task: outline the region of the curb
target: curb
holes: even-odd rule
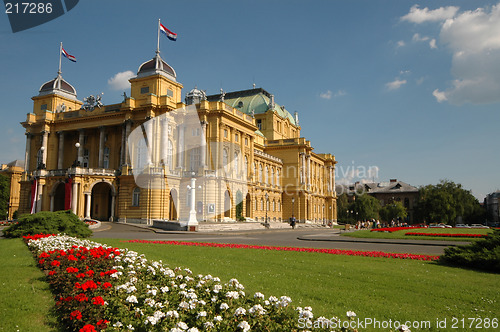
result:
[[[317,238],[297,237],[298,240],[307,241],[316,241],[339,242],[364,243],[392,244],[407,245],[435,246],[446,246],[444,247],[453,246],[466,245],[471,242],[463,242],[449,241],[449,243],[433,241],[432,240],[423,242],[419,241],[413,242],[409,242],[414,240],[403,240],[389,241],[392,239],[355,239],[342,238],[341,239],[339,235],[336,239],[330,238]]]

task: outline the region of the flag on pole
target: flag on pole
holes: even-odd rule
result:
[[[177,37],[177,34],[171,31],[164,26],[160,23],[160,31],[166,35],[168,39],[173,40],[171,41],[176,41]]]
[[[62,55],[68,59],[73,62],[76,62],[76,57],[72,55],[71,55],[64,50],[65,49],[61,47],[61,49]]]

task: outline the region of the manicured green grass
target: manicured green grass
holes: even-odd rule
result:
[[[27,247],[21,239],[0,239],[0,281],[1,285],[0,290],[0,331],[52,331],[56,330],[56,319],[54,315],[49,314],[54,305],[53,297],[49,289],[49,285],[45,281],[45,276],[36,265],[33,257]]]
[[[432,233],[462,234],[487,234],[494,231],[490,229],[475,229],[453,228],[418,228],[414,229],[410,229],[397,231],[391,233],[387,232],[364,230],[355,231],[351,232],[341,233],[342,236],[346,236],[360,238],[390,239],[436,240],[455,241],[476,241],[476,238],[459,238],[443,237],[421,236],[406,236],[405,233],[409,232]]]
[[[311,253],[273,251],[250,249],[242,249],[178,246],[173,245],[125,243],[115,239],[99,239],[98,242],[133,250],[146,255],[147,259],[160,260],[172,267],[179,266],[190,268],[195,274],[209,274],[220,277],[224,282],[236,277],[245,287],[248,295],[260,290],[268,297],[286,295],[292,297],[294,306],[312,306],[316,317],[323,315],[329,318],[333,315],[344,317],[346,311],[353,310],[360,319],[371,318],[380,321],[388,320],[411,321],[431,321],[432,331],[446,330],[435,326],[436,319],[447,319],[449,331],[458,331],[449,328],[452,317],[463,318],[475,317],[490,318],[499,318],[500,307],[498,275],[444,266],[429,262],[393,259],[346,256]],[[0,260],[1,272],[0,331],[46,331],[55,330],[55,318],[49,313],[54,304],[43,274],[35,265],[35,261],[20,239],[8,240],[1,239],[0,244],[1,256]],[[367,328],[359,330],[374,330]]]
[[[196,274],[209,274],[220,277],[224,282],[235,276],[245,287],[248,295],[260,290],[267,296],[273,295],[277,296],[286,295],[291,296],[295,306],[312,306],[316,316],[323,315],[329,318],[333,315],[344,317],[347,310],[353,310],[361,319],[372,318],[379,320],[408,320],[431,321],[433,327],[437,319],[471,317],[494,318],[500,311],[498,275],[444,266],[431,262],[391,259],[331,255],[316,253],[284,252],[250,249],[242,249],[178,246],[173,245],[124,243],[114,239],[99,239],[112,246],[123,247],[145,254],[148,259],[160,260],[172,267],[189,267]]]

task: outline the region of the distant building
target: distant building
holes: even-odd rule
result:
[[[484,205],[488,213],[488,216],[491,222],[496,223],[500,222],[500,211],[499,207],[500,199],[500,190],[496,191],[487,195],[484,201]]]
[[[10,180],[10,197],[8,209],[8,214],[7,219],[12,219],[14,212],[19,209],[20,186],[20,182],[24,168],[24,161],[20,160],[16,160],[7,164],[2,164],[0,167],[0,174],[7,176]]]
[[[419,196],[419,190],[418,188],[396,179],[392,179],[388,182],[375,182],[363,183],[357,182],[354,184],[343,185],[345,184],[336,184],[336,191],[338,197],[344,193],[351,197],[355,193],[366,193],[379,200],[382,207],[395,201],[401,202],[406,209],[408,214],[407,220],[409,223],[413,223],[415,219],[414,213],[416,204]]]

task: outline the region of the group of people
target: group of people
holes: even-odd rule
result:
[[[397,227],[402,227],[407,226],[407,222],[402,222],[398,220],[394,220],[394,219],[389,222],[384,222],[382,223],[378,220],[373,219],[370,221],[358,221],[355,226],[356,229],[372,229],[376,228]]]

